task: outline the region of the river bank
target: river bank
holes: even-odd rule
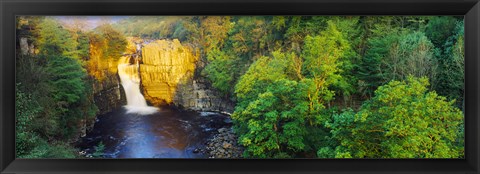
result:
[[[185,111],[169,107],[160,108],[155,114],[143,115],[128,112],[126,108],[122,108],[106,114],[98,116],[93,129],[84,137],[80,139],[76,146],[80,150],[82,155],[86,157],[111,158],[210,158],[208,157],[218,158],[239,157],[238,153],[230,152],[236,144],[236,138],[230,130],[232,124],[229,115],[212,112],[201,112]],[[100,156],[97,149],[99,146],[103,146]],[[222,156],[220,152],[224,152]]]
[[[237,143],[238,137],[234,134],[233,130],[230,125],[230,127],[226,127],[218,129],[218,133],[214,135],[211,139],[208,140],[206,148],[209,158],[242,158],[242,154],[244,149],[243,146],[242,146]]]

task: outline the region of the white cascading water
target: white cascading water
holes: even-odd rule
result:
[[[127,63],[123,63],[118,65],[118,72],[122,85],[124,89],[127,101],[127,105],[123,106],[127,109],[127,113],[134,113],[142,115],[147,115],[152,114],[158,111],[158,108],[154,107],[148,106],[144,97],[140,91],[140,78],[137,70],[139,65],[131,65]]]

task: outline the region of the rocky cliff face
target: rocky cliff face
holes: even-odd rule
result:
[[[105,77],[102,81],[96,80],[94,76],[89,76],[90,80],[93,80],[92,87],[93,92],[89,98],[93,99],[94,104],[97,106],[98,110],[97,116],[103,114],[105,114],[121,107],[126,104],[126,97],[123,88],[120,84],[119,77],[115,74],[110,73],[106,73]],[[87,133],[93,129],[95,122],[96,118],[86,118],[79,121],[78,127],[80,127],[78,134],[78,137],[84,137]]]
[[[99,114],[104,114],[119,108],[126,104],[126,99],[125,94],[120,82],[117,74],[108,73],[105,79],[101,81],[96,80],[93,84],[94,97],[94,101],[99,110]]]
[[[87,63],[87,71],[89,75],[93,82],[92,86],[94,103],[95,103],[99,110],[99,114],[104,114],[112,111],[126,104],[126,97],[117,72],[117,66],[118,64],[116,60],[108,59],[105,58],[104,51],[102,47],[94,43],[90,43],[90,55],[89,59]]]
[[[216,90],[212,89],[208,83],[205,79],[201,77],[189,79],[184,83],[178,85],[176,94],[175,92],[174,103],[175,105],[181,107],[193,110],[202,111],[216,111],[221,112],[232,113],[234,108],[232,103],[220,97],[221,96]]]
[[[35,49],[34,44],[32,43],[28,43],[28,39],[26,37],[22,37],[18,40],[20,40],[19,44],[20,46],[20,53],[23,55],[34,55],[36,50]]]
[[[97,106],[98,110],[97,116],[100,115],[105,114],[121,107],[126,104],[126,99],[122,85],[117,85],[120,83],[116,74],[108,74],[104,80],[100,81],[96,80],[93,76],[88,77],[93,81],[92,86],[93,93],[88,97],[93,100],[94,104]],[[93,129],[95,123],[96,117],[92,118],[86,118],[80,121],[78,126],[80,127],[78,135],[83,138],[87,133]]]
[[[105,114],[126,105],[126,98],[125,93],[118,76],[117,73],[113,73],[106,69],[100,70],[102,75],[102,79],[98,79],[98,71],[93,74],[93,72],[89,72],[89,77],[92,82],[92,87],[93,93],[91,97],[94,103],[97,107],[98,111],[97,115]],[[95,123],[95,118],[88,120],[83,120],[81,124],[82,124],[81,133],[81,137],[85,136],[87,132],[91,130]]]
[[[144,45],[142,49],[142,63],[140,67],[141,82],[145,98],[153,104],[156,105],[172,104],[175,93],[177,90],[177,86],[182,80],[191,78],[195,69],[195,63],[199,58],[194,54],[194,50],[190,47],[182,46],[178,40],[169,41],[165,40],[158,40]]]
[[[142,56],[140,68],[141,84],[142,90],[146,100],[154,105],[174,105],[186,109],[206,111],[218,111],[233,112],[233,105],[221,99],[214,89],[210,88],[206,81],[201,77],[195,77],[194,74],[199,58],[199,51],[189,46],[182,45],[177,39],[174,40],[159,40],[144,44],[141,52]]]

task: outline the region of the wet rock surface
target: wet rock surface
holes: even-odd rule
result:
[[[226,127],[218,129],[218,133],[213,136],[206,144],[206,153],[208,154],[209,158],[242,158],[242,155],[244,148],[240,145],[237,142],[238,137],[234,134],[232,128],[230,127]]]

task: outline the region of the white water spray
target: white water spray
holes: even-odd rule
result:
[[[127,103],[124,107],[127,109],[127,113],[134,113],[142,115],[147,115],[152,114],[158,111],[158,108],[154,107],[148,106],[144,97],[140,91],[140,78],[137,70],[139,65],[131,65],[127,63],[118,65],[118,73],[123,87],[126,95]]]

